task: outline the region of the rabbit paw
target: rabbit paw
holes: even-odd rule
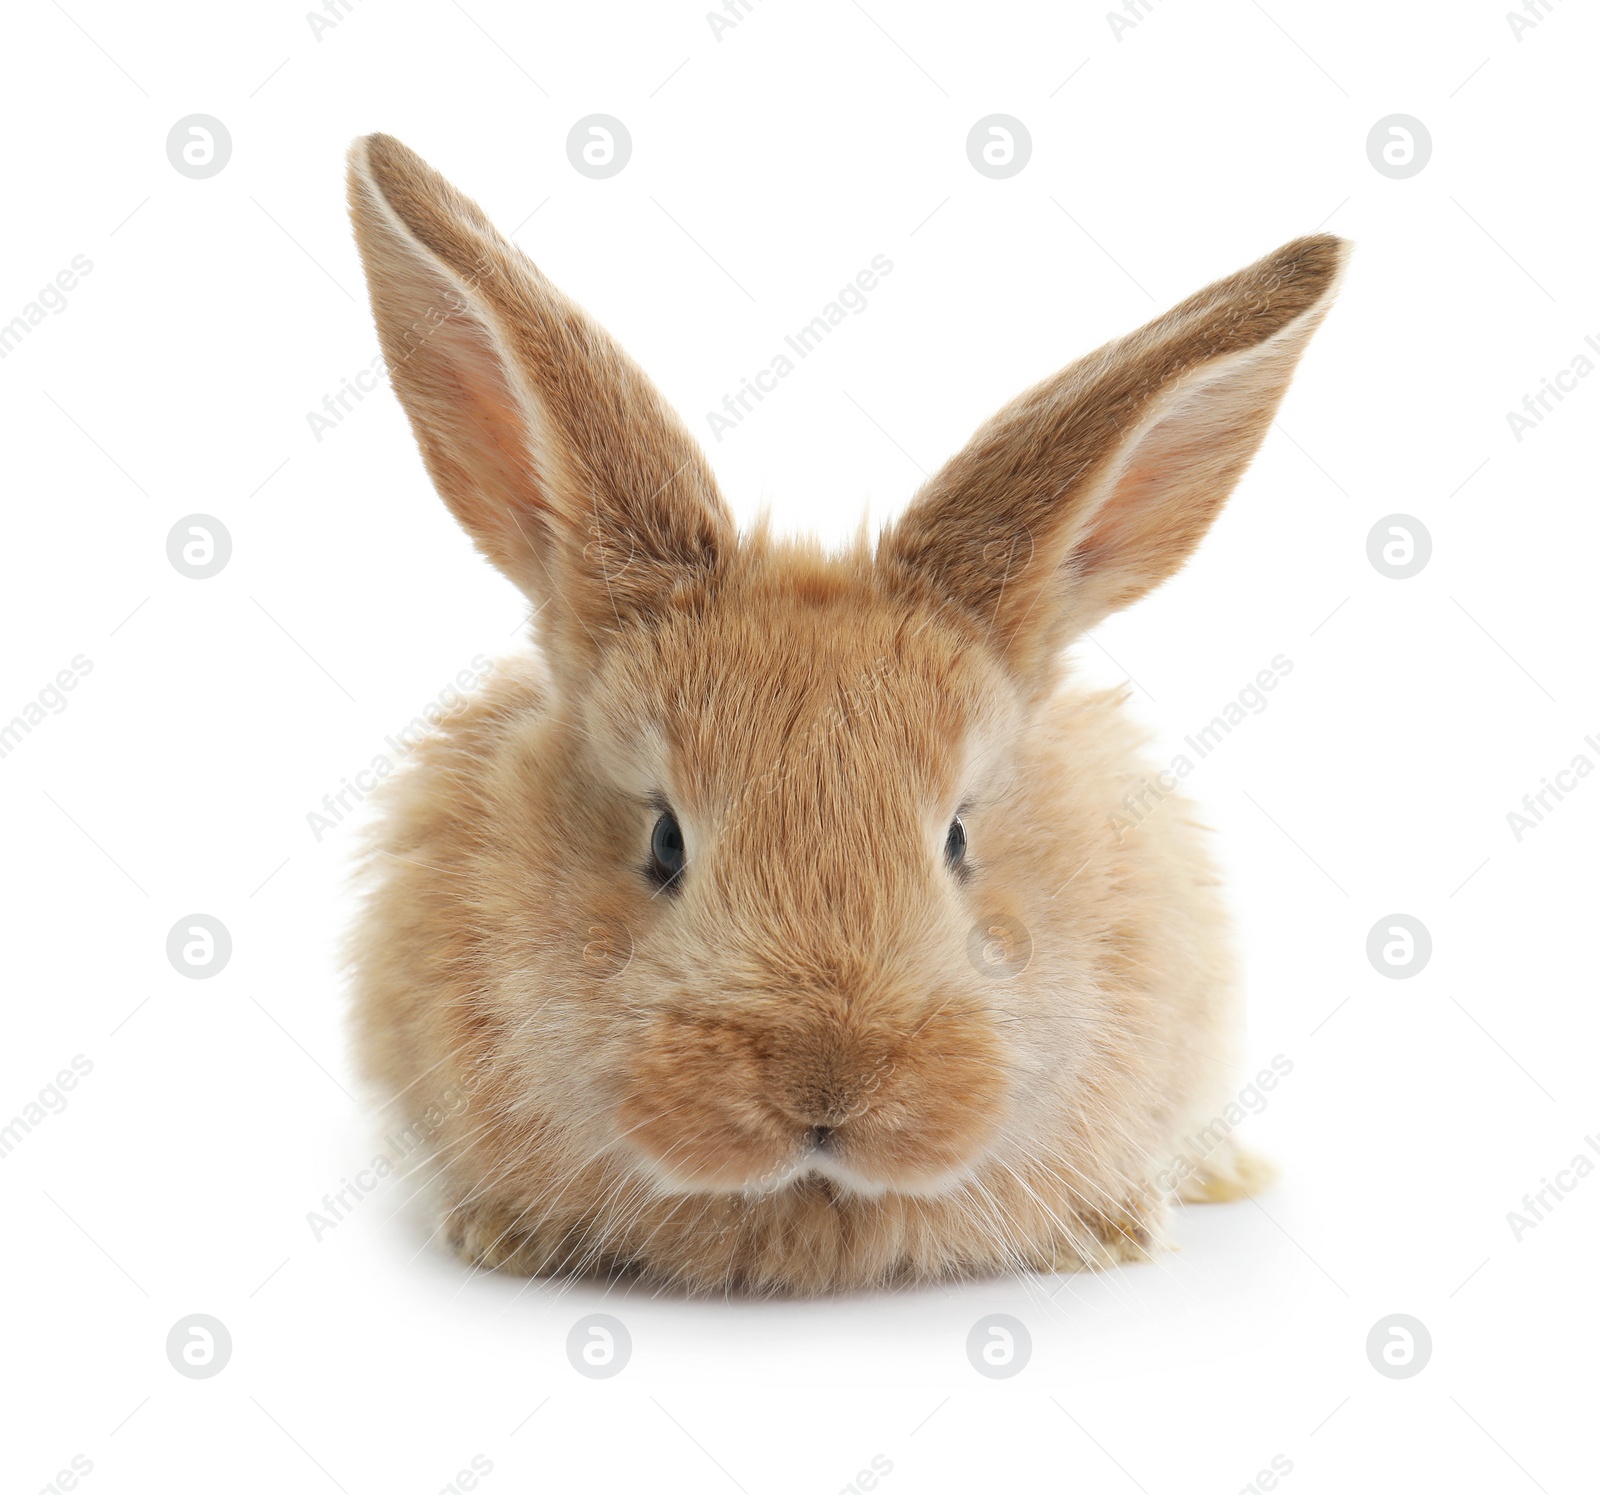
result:
[[[451,1211],[444,1230],[451,1247],[462,1261],[476,1269],[503,1271],[512,1275],[535,1276],[551,1274],[575,1262],[580,1252],[566,1229],[535,1219],[529,1212],[491,1205],[477,1204]]]
[[[1270,1162],[1229,1139],[1201,1157],[1189,1160],[1189,1168],[1178,1187],[1178,1197],[1185,1203],[1229,1202],[1251,1196],[1269,1186],[1276,1179],[1276,1170]]]
[[[1078,1216],[1070,1236],[1065,1231],[1046,1246],[1037,1264],[1039,1270],[1050,1274],[1100,1269],[1153,1260],[1164,1247],[1160,1219],[1136,1205]]]

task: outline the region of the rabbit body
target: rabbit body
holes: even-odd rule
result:
[[[384,788],[354,952],[357,1045],[373,1084],[429,1143],[426,1166],[449,1240],[470,1263],[528,1273],[631,1272],[696,1291],[819,1292],[1008,1270],[1054,1271],[1138,1259],[1157,1250],[1172,1199],[1233,1197],[1260,1182],[1262,1170],[1214,1123],[1234,1087],[1241,1018],[1225,912],[1199,828],[1178,791],[1156,795],[1120,694],[1077,686],[1060,663],[1064,645],[1183,563],[1253,453],[1337,278],[1344,246],[1327,237],[1299,241],[1024,394],[978,433],[878,541],[829,556],[810,543],[735,532],[702,456],[638,370],[464,199],[396,141],[371,136],[352,150],[352,206],[386,356],[436,485],[476,542],[536,603],[538,647],[509,657]]]

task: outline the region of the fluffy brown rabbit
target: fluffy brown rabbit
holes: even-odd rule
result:
[[[1201,837],[1177,794],[1128,830],[1121,804],[1146,770],[1119,694],[1069,684],[1064,646],[1171,575],[1193,551],[1262,440],[1303,348],[1329,306],[1347,247],[1330,235],[1298,239],[1025,392],[980,429],[877,540],[840,554],[737,529],[702,452],[641,371],[458,192],[395,139],[375,134],[351,149],[349,199],[383,350],[434,485],[476,544],[532,601],[538,650],[508,659],[388,784],[355,951],[358,1044],[366,1070],[425,1149],[447,1236],[467,1262],[525,1273],[627,1272],[694,1290],[813,1292],[1012,1270],[1057,1271],[1149,1256],[1173,1198],[1237,1198],[1264,1176],[1227,1134],[1240,1015],[1226,918]]]

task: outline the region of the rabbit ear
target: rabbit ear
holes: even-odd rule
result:
[[[1305,346],[1331,301],[1349,246],[1327,234],[1296,240],[1029,390],[998,413],[925,485],[879,548],[879,564],[889,581],[951,598],[975,614],[1019,675],[1042,679],[1065,643],[1172,575],[1193,551],[1259,446]]]
[[[551,603],[543,626],[583,663],[612,632],[647,617],[685,587],[709,584],[735,543],[735,528],[701,451],[646,377],[597,325],[553,287],[526,257],[498,234],[481,211],[398,140],[373,134],[355,142],[349,154],[349,202],[379,335],[390,374],[438,491],[481,550],[538,604]]]

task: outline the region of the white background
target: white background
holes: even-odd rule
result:
[[[479,1489],[842,1491],[879,1455],[885,1490],[1242,1491],[1280,1455],[1288,1491],[1591,1489],[1598,1180],[1585,1180],[1519,1242],[1506,1216],[1600,1132],[1591,934],[1600,779],[1588,779],[1518,843],[1505,817],[1600,732],[1593,649],[1595,378],[1517,441],[1506,416],[1596,335],[1592,9],[1566,0],[1518,38],[1499,3],[1161,2],[1118,39],[1102,3],[932,9],[901,0],[762,1],[718,41],[698,3],[528,7],[501,0],[361,0],[318,41],[299,4],[130,6],[106,0],[18,0],[7,8],[1,322],[83,253],[94,269],[0,364],[6,539],[0,550],[0,721],[22,710],[80,653],[94,667],[0,765],[7,995],[0,1124],[81,1053],[93,1071],[3,1159],[5,1488],[41,1491],[79,1454],[89,1490],[440,1492],[479,1454],[495,1467]],[[1163,761],[1281,652],[1294,672],[1190,780],[1229,874],[1248,974],[1252,1056],[1294,1063],[1251,1131],[1285,1176],[1260,1202],[1183,1212],[1176,1255],[1115,1274],[811,1303],[690,1303],[466,1274],[388,1182],[317,1242],[306,1216],[378,1147],[348,1063],[336,949],[346,921],[350,822],[317,842],[306,818],[478,655],[510,646],[525,606],[471,550],[429,488],[400,410],[385,387],[318,442],[306,416],[377,352],[343,203],[343,149],[369,129],[397,134],[458,183],[640,360],[704,439],[736,510],[840,539],[891,514],[982,417],[1021,387],[1293,236],[1324,225],[1357,241],[1352,271],[1251,473],[1187,571],[1078,651],[1091,678],[1127,678]],[[860,313],[721,443],[704,416],[879,253],[895,266]],[[563,1349],[572,1322],[601,1307],[629,1325],[633,1361],[609,1382],[575,1375]],[[966,1363],[967,1330],[992,1310],[1029,1325],[1033,1359],[1015,1379],[986,1381]],[[167,930],[197,910],[226,923],[235,952],[219,976],[188,981],[165,958]],[[592,182],[567,164],[567,130],[596,111],[626,122],[634,156],[619,176]],[[169,1327],[196,1312],[229,1326],[233,1359],[213,1380],[181,1378],[163,1353]],[[1025,121],[1034,153],[1019,176],[993,182],[967,164],[967,130],[996,111]],[[1387,980],[1365,958],[1368,929],[1396,911],[1426,923],[1435,953],[1417,977]],[[168,529],[195,511],[224,521],[234,555],[213,580],[185,578],[166,559]],[[218,176],[190,181],[167,163],[167,131],[193,112],[224,121],[234,153]],[[1397,511],[1428,527],[1434,558],[1413,580],[1382,577],[1366,559],[1368,530]],[[1420,175],[1392,181],[1368,163],[1367,131],[1393,112],[1425,122],[1434,154]],[[1364,1352],[1372,1325],[1397,1312],[1428,1325],[1433,1358],[1413,1379],[1379,1376]]]

